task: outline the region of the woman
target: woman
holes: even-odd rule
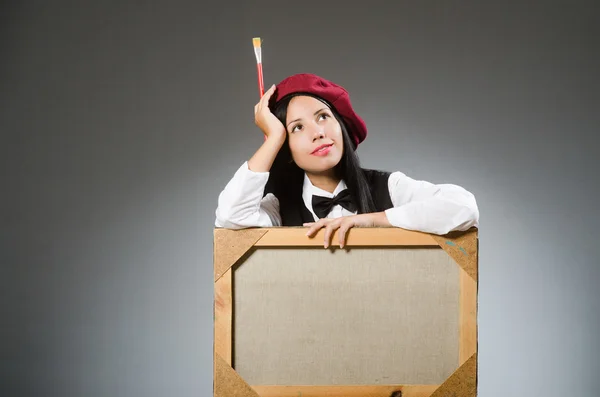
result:
[[[338,229],[340,247],[344,246],[348,230],[353,227],[396,227],[441,235],[456,230],[465,230],[478,225],[479,212],[474,196],[460,186],[415,180],[398,171],[388,172],[361,168],[355,149],[367,137],[366,123],[353,111],[348,93],[344,88],[313,74],[296,74],[269,88],[255,108],[255,122],[267,138],[253,156],[241,166],[218,197],[215,226],[235,229],[251,227],[296,226],[308,226],[307,237],[313,237],[321,228],[325,228],[324,248],[329,246],[333,232]]]

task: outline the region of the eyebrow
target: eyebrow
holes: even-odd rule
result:
[[[316,115],[322,111],[325,110],[329,110],[327,109],[329,108],[326,107],[322,108],[318,110],[313,114]],[[293,123],[302,120],[300,119],[296,119],[291,121],[287,124],[287,127],[289,127],[289,125]]]

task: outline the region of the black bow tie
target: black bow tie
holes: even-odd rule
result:
[[[351,212],[355,212],[357,209],[356,205],[353,201],[348,189],[345,189],[333,198],[329,198],[321,196],[313,195],[312,198],[312,206],[315,213],[319,218],[324,218],[328,215],[332,208],[336,205],[340,205],[344,208]]]

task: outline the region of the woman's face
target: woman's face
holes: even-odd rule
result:
[[[288,106],[286,118],[286,128],[288,135],[290,149],[294,162],[307,173],[320,174],[332,169],[340,162],[343,152],[343,140],[341,126],[327,105],[315,98],[308,96],[297,96],[292,98]]]

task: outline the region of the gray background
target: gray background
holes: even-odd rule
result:
[[[1,175],[0,280],[0,395],[10,396],[210,396],[212,388],[212,225],[217,195],[242,162],[251,156],[263,139],[253,123],[253,107],[258,98],[252,36],[263,37],[265,84],[275,83],[293,73],[312,71],[348,88],[356,110],[365,118],[371,133],[358,152],[365,167],[402,171],[417,179],[461,184],[475,194],[481,211],[480,238],[479,396],[597,396],[600,392],[600,317],[598,217],[598,93],[598,15],[592,11],[592,2],[457,2],[443,1],[369,2],[354,7],[345,2],[216,3],[19,1],[2,3],[0,15],[0,171]]]

